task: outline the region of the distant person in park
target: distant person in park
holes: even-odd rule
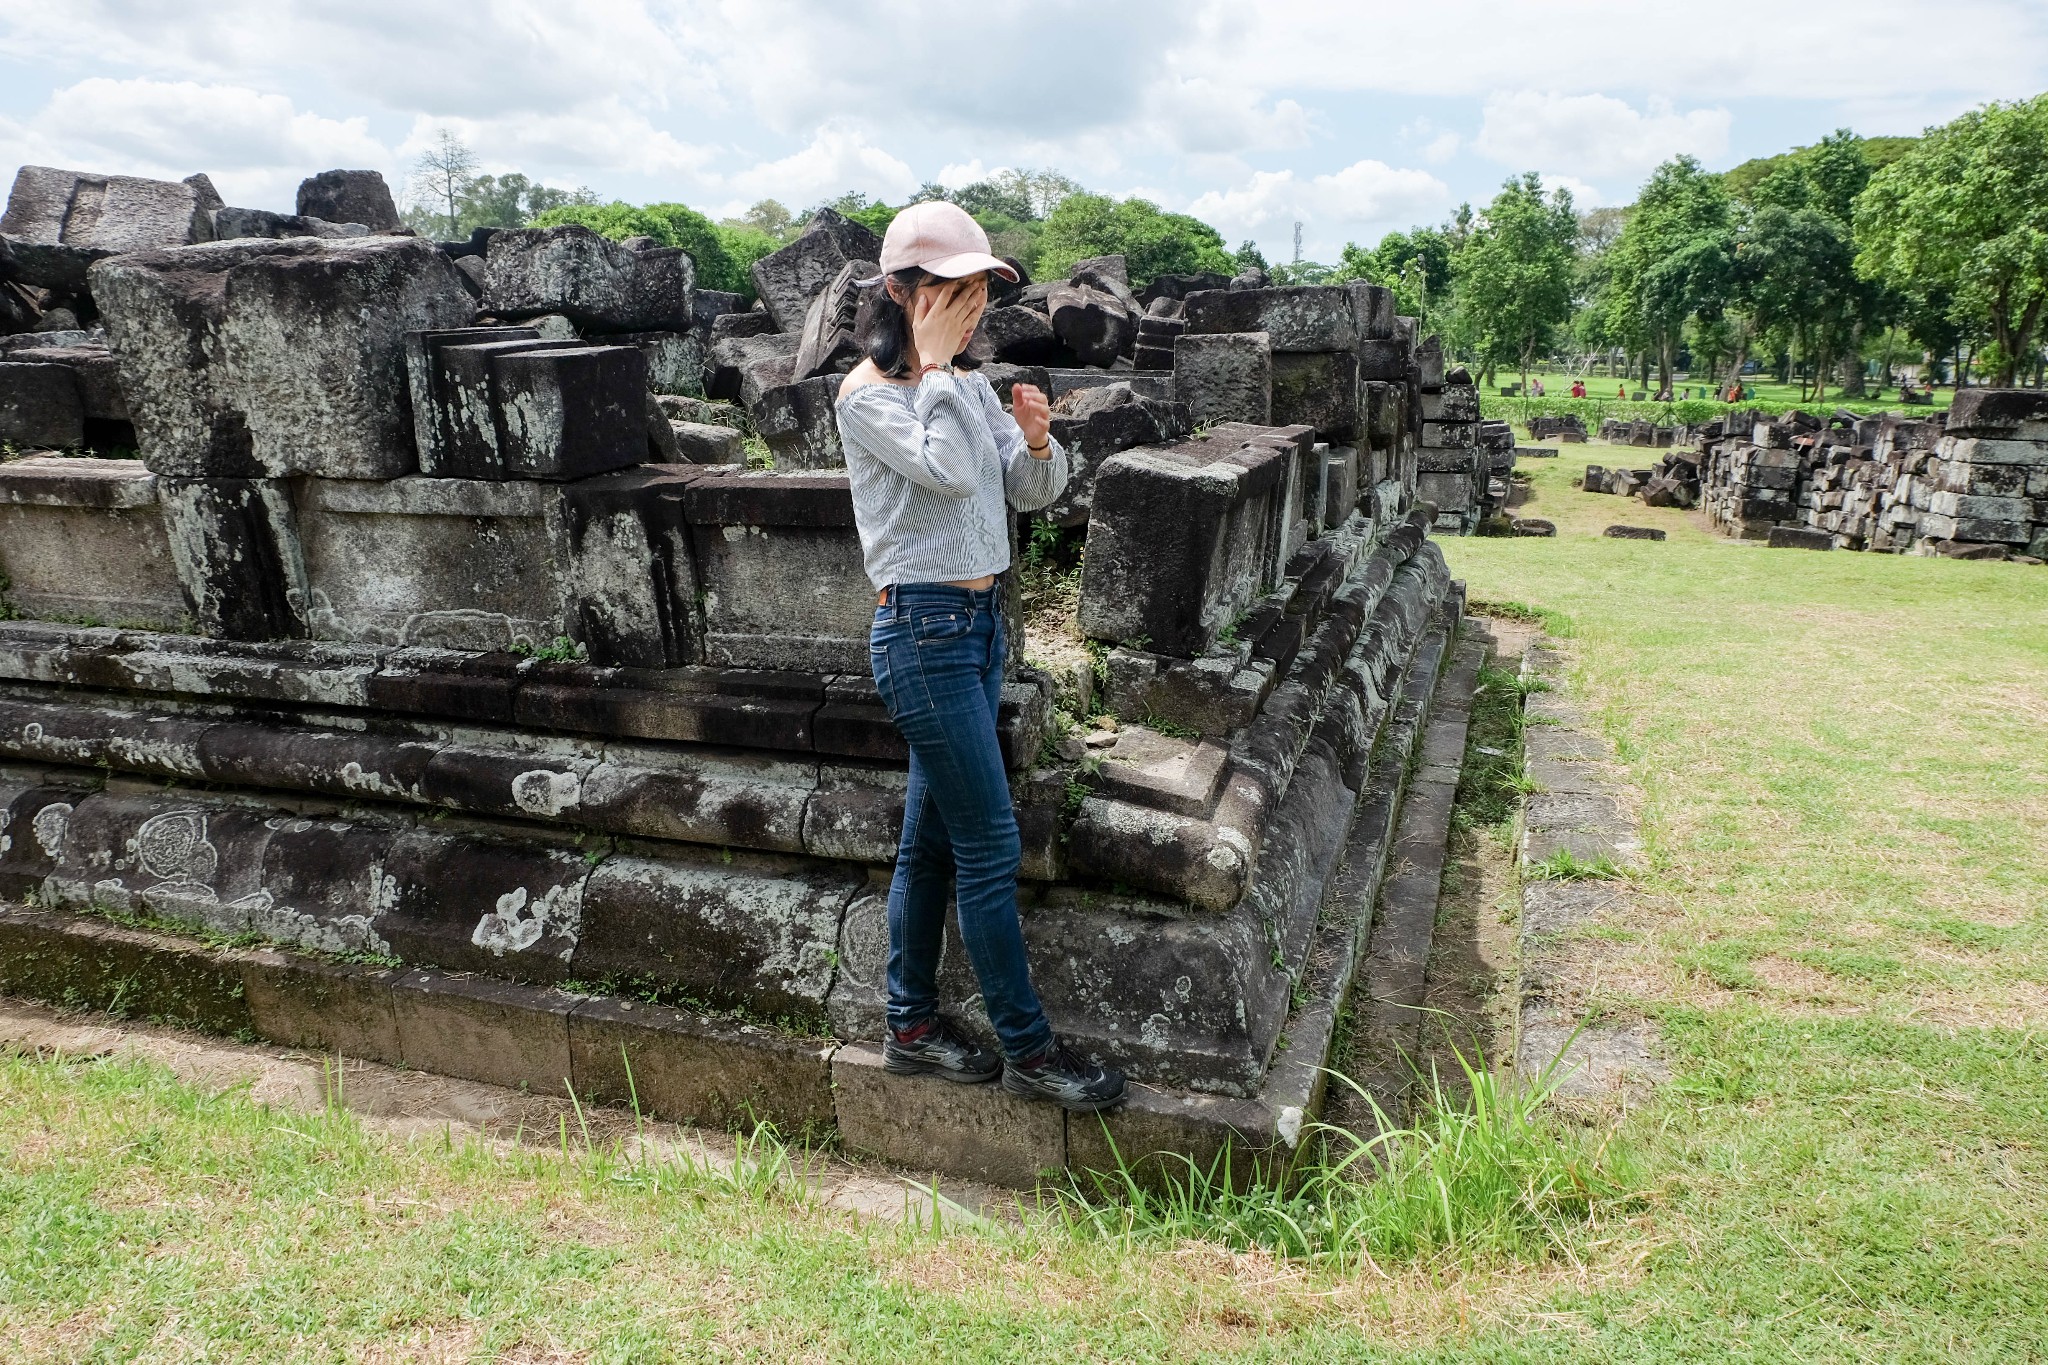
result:
[[[1531,392],[1532,396],[1539,397],[1545,396],[1545,391],[1543,383],[1539,377],[1531,381]]]
[[[1618,384],[1617,391],[1617,399],[1626,399],[1627,392],[1625,384]]]
[[[1583,380],[1575,379],[1571,387],[1570,393],[1573,398],[1585,398],[1588,393]]]
[[[1127,1094],[1123,1075],[1073,1053],[1055,1035],[1032,985],[1017,905],[1021,842],[996,725],[1007,653],[999,576],[1010,568],[1009,530],[1015,511],[1036,511],[1058,498],[1069,477],[1069,456],[1051,434],[1049,400],[1036,386],[1017,384],[1007,413],[984,376],[955,368],[987,305],[990,272],[1015,282],[1017,271],[992,255],[986,234],[964,210],[943,200],[905,208],[888,227],[880,255],[882,274],[864,283],[855,336],[866,357],[843,381],[836,408],[866,572],[878,594],[869,659],[879,693],[911,750],[903,824],[888,905],[886,1070],[972,1084],[1000,1079],[1004,1090],[1086,1112],[1110,1108]],[[1002,1055],[973,1042],[941,1014],[937,982],[951,879],[960,933]]]

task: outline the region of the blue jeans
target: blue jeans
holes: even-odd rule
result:
[[[1017,904],[1021,844],[996,727],[1006,648],[998,587],[976,591],[938,584],[910,584],[894,589],[890,604],[877,608],[871,635],[871,665],[880,694],[911,749],[905,816],[889,900],[888,1020],[893,1029],[906,1030],[936,1015],[949,873],[953,879],[961,940],[979,982],[985,1009],[1007,1057],[1018,1061],[1042,1052],[1053,1034],[1031,983]]]

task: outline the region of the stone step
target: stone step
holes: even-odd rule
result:
[[[1286,1162],[1321,1101],[1321,1069],[1387,852],[1410,754],[1439,748],[1430,725],[1463,716],[1455,690],[1470,680],[1454,668],[1431,723],[1428,703],[1445,656],[1455,599],[1407,665],[1407,689],[1345,843],[1346,871],[1317,896],[1320,950],[1300,963],[1308,997],[1287,1017],[1288,1044],[1254,1094],[1237,1098],[1140,1083],[1127,1106],[1097,1119],[1017,1101],[992,1088],[888,1077],[877,1049],[695,1011],[462,972],[379,967],[271,948],[221,948],[158,930],[126,927],[96,915],[27,907],[0,909],[0,992],[132,1014],[552,1094],[565,1085],[592,1102],[635,1103],[651,1116],[701,1123],[763,1118],[794,1134],[837,1128],[845,1144],[909,1167],[1028,1187],[1046,1170],[1108,1170],[1119,1155],[1156,1179],[1171,1152],[1207,1165],[1229,1146],[1236,1178]]]

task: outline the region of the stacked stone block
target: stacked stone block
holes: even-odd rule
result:
[[[1925,469],[1926,510],[1919,518],[1914,551],[1972,557],[2024,556],[2037,561],[2048,558],[2048,395],[2039,390],[1977,390],[1959,394],[1949,412],[1945,431]]]
[[[1602,421],[1599,431],[1600,440],[1615,444],[1651,448],[1667,448],[1680,438],[1681,429],[1675,426],[1663,425],[1640,419],[1607,418]]]
[[[1866,418],[1843,410],[1826,419],[1797,411],[1776,420],[1738,414],[1700,429],[1690,449],[1675,450],[1652,469],[1630,471],[1588,466],[1584,488],[1640,497],[1653,505],[1703,506],[1715,526],[1731,536],[1789,544],[1981,558],[2048,559],[2048,451],[2043,402],[2037,391],[1975,389],[1959,394],[1950,412],[1916,419],[1894,414]]]
[[[1588,437],[1583,418],[1574,412],[1558,416],[1539,416],[1530,419],[1528,425],[1532,439],[1539,442],[1552,441],[1563,443],[1585,443]]]
[[[1440,342],[1433,336],[1421,346],[1421,441],[1418,457],[1418,495],[1437,507],[1436,528],[1450,534],[1473,534],[1483,520],[1500,512],[1507,498],[1507,475],[1513,467],[1514,438],[1506,423],[1480,422],[1478,389],[1464,367],[1445,368]]]
[[[226,206],[203,173],[175,182],[26,165],[18,170],[0,226],[0,335],[85,332],[65,344],[100,343],[99,310],[88,275],[92,264],[112,256],[203,242],[259,238],[342,238],[403,231],[387,187],[378,172],[337,170],[310,177],[299,187],[297,215]],[[119,445],[113,436],[88,431],[91,445]]]
[[[1786,442],[1779,444],[1752,442],[1725,443],[1710,455],[1702,483],[1708,490],[1703,504],[1716,528],[1738,539],[1765,537],[1773,526],[1795,521],[1804,471],[1803,457]]]
[[[1173,392],[1197,426],[1228,422],[1308,426],[1334,451],[1354,451],[1359,506],[1384,524],[1403,516],[1416,497],[1416,444],[1422,432],[1422,391],[1413,320],[1395,316],[1391,291],[1362,282],[1339,287],[1275,288],[1239,278],[1218,289],[1194,289],[1184,297],[1185,330],[1175,341]]]

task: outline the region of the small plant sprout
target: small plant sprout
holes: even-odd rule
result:
[[[1609,857],[1603,854],[1589,860],[1582,859],[1567,849],[1559,849],[1546,857],[1530,864],[1525,875],[1532,880],[1556,880],[1561,881],[1611,879],[1622,879],[1626,874]]]

